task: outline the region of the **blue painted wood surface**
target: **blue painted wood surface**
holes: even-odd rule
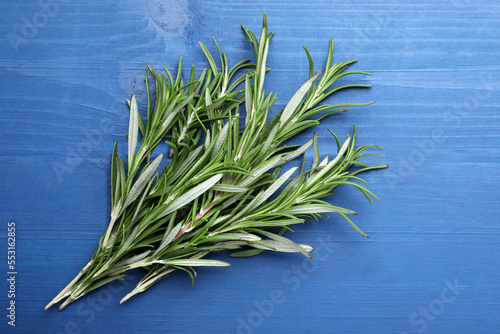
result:
[[[37,333],[486,333],[498,333],[500,325],[499,221],[500,205],[500,94],[500,9],[497,1],[426,1],[286,1],[128,1],[116,2],[45,0],[39,1],[2,1],[0,5],[0,139],[0,232],[0,282],[0,332]],[[330,100],[356,102],[376,100],[376,104],[326,119],[318,128],[321,155],[336,151],[326,128],[343,135],[357,125],[360,144],[382,144],[391,169],[364,175],[381,202],[370,206],[355,189],[339,189],[335,202],[360,212],[354,221],[372,238],[364,239],[339,218],[333,217],[295,230],[294,240],[316,246],[314,262],[297,255],[266,254],[252,259],[231,259],[232,268],[201,269],[193,289],[186,274],[176,274],[121,306],[117,302],[135,285],[140,273],[133,273],[122,283],[98,290],[60,313],[53,309],[43,312],[43,308],[78,271],[94,250],[106,226],[109,212],[108,162],[114,140],[120,141],[120,154],[125,154],[128,113],[124,100],[135,92],[144,108],[143,74],[146,62],[158,70],[164,65],[174,70],[179,55],[199,68],[207,66],[197,41],[209,44],[212,34],[233,62],[251,56],[249,46],[242,43],[241,23],[258,32],[264,10],[268,13],[270,31],[275,31],[268,63],[267,89],[279,94],[274,111],[279,110],[307,77],[307,61],[300,44],[307,45],[320,69],[324,64],[329,37],[336,40],[336,61],[359,59],[354,69],[372,72],[375,76],[354,78],[344,81],[374,83],[373,89],[347,91]],[[7,222],[17,222],[16,328],[7,325]],[[297,144],[310,138],[312,130],[295,138]]]

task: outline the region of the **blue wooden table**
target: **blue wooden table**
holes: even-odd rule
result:
[[[0,31],[0,242],[0,316],[2,333],[457,333],[500,333],[500,225],[500,4],[493,0],[407,1],[287,1],[270,1],[132,0],[119,2],[43,0],[38,1],[2,1]],[[146,63],[159,70],[163,65],[175,70],[178,57],[200,69],[207,66],[197,41],[202,41],[214,51],[210,36],[214,36],[233,64],[252,55],[239,24],[259,32],[263,13],[267,11],[270,30],[275,32],[270,51],[266,87],[279,95],[273,112],[283,107],[296,89],[307,79],[308,65],[301,44],[306,44],[320,69],[324,64],[329,38],[335,38],[336,61],[359,59],[352,69],[372,72],[375,76],[351,78],[343,82],[373,83],[373,89],[344,91],[329,102],[377,102],[325,120],[320,126],[295,138],[295,143],[303,143],[317,130],[322,156],[336,151],[327,127],[343,136],[357,123],[359,144],[382,144],[388,159],[372,159],[372,163],[389,163],[389,169],[364,175],[381,202],[368,205],[362,194],[351,188],[339,189],[333,202],[360,212],[355,221],[371,238],[363,238],[340,218],[333,217],[296,229],[293,240],[316,246],[314,262],[297,255],[266,254],[250,259],[229,259],[225,253],[217,257],[231,262],[233,267],[200,269],[193,289],[186,274],[178,273],[124,304],[117,304],[139,279],[140,272],[131,273],[123,282],[104,287],[58,313],[55,308],[44,312],[43,308],[84,265],[107,226],[109,211],[109,160],[114,140],[120,141],[120,153],[125,156],[128,110],[124,102],[134,91],[144,112],[144,71]],[[8,222],[15,222],[16,251],[15,298],[8,297],[11,288],[8,264]],[[15,299],[16,327],[8,325],[9,302]]]

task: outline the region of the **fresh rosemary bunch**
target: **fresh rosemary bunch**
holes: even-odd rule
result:
[[[331,190],[340,185],[351,185],[363,192],[370,202],[376,196],[363,185],[352,181],[365,182],[357,176],[360,172],[388,167],[384,165],[368,166],[361,159],[377,154],[362,154],[367,149],[380,146],[355,146],[356,130],[343,143],[332,133],[339,149],[331,162],[328,155],[320,161],[317,134],[304,145],[283,146],[284,142],[304,130],[319,123],[322,118],[333,113],[345,111],[345,107],[366,105],[371,103],[319,104],[327,97],[344,88],[371,86],[354,84],[332,87],[337,80],[347,75],[370,73],[345,70],[355,61],[332,64],[334,41],[330,41],[325,71],[314,73],[314,62],[304,46],[309,62],[309,78],[296,92],[285,107],[268,123],[268,113],[278,97],[264,90],[267,54],[273,33],[268,33],[265,14],[259,40],[250,30],[242,26],[255,52],[255,65],[248,59],[238,63],[230,70],[228,60],[216,43],[221,65],[220,71],[207,48],[200,43],[210,65],[196,80],[193,66],[189,82],[184,84],[181,76],[182,57],[175,80],[166,68],[166,76],[148,67],[146,71],[146,84],[148,100],[146,123],[140,117],[135,96],[129,101],[130,112],[127,173],[114,145],[111,163],[111,221],[93,256],[72,282],[49,303],[46,308],[63,300],[60,309],[91,291],[114,280],[123,279],[125,271],[143,267],[147,272],[134,289],[123,298],[122,302],[147,289],[176,270],[186,271],[194,281],[197,266],[229,266],[227,262],[204,258],[212,252],[235,250],[230,256],[254,256],[265,250],[285,252],[298,252],[311,258],[312,246],[298,244],[282,236],[292,226],[328,213],[337,213],[362,234],[367,237],[347,216],[356,212],[326,203],[322,198],[332,195]],[[305,170],[305,157],[300,172],[295,176],[298,166],[281,173],[281,165],[304,154],[309,147],[313,148],[312,168]],[[162,159],[162,153],[150,162],[154,149],[168,137],[171,161],[160,173],[156,172]],[[156,99],[153,107],[148,78],[148,69],[154,78]],[[245,127],[240,131],[240,106],[245,103]],[[236,79],[236,73],[245,68],[251,69]],[[137,149],[139,132],[142,136],[141,145]]]

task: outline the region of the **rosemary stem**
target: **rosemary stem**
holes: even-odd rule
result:
[[[54,304],[58,302],[70,294],[69,292],[79,280],[87,271],[91,265],[92,261],[91,259],[85,266],[71,282],[45,307],[45,311],[49,308]]]
[[[76,300],[71,297],[68,298],[68,299],[64,301],[64,303],[60,305],[59,310],[60,311],[61,311],[71,303]]]

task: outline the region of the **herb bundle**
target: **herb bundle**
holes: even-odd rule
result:
[[[235,250],[230,256],[241,257],[253,256],[265,251],[296,252],[310,258],[313,247],[293,242],[282,235],[292,226],[331,213],[339,214],[360,233],[367,237],[348,217],[356,212],[329,204],[323,198],[331,195],[334,188],[341,185],[350,185],[360,190],[368,199],[377,198],[357,175],[361,172],[388,167],[384,165],[369,166],[362,162],[363,158],[378,154],[364,154],[365,150],[379,146],[372,145],[356,147],[356,130],[342,142],[330,131],[337,145],[337,153],[331,160],[328,155],[321,160],[318,148],[317,133],[304,145],[283,146],[286,141],[302,131],[318,124],[322,118],[350,107],[366,105],[371,103],[319,104],[327,97],[344,88],[371,86],[359,84],[333,86],[336,81],[347,75],[370,73],[346,70],[354,61],[332,64],[334,42],[330,40],[325,71],[315,73],[313,59],[304,46],[309,63],[309,78],[296,92],[285,107],[270,122],[267,115],[278,97],[264,90],[267,56],[272,33],[268,33],[265,14],[259,40],[254,33],[242,26],[255,55],[255,64],[246,58],[230,69],[228,59],[216,43],[220,63],[220,70],[206,46],[199,42],[210,66],[196,78],[194,65],[187,83],[182,80],[182,57],[175,78],[167,68],[164,74],[147,67],[146,74],[147,111],[145,122],[140,116],[135,95],[128,102],[130,110],[127,169],[117,153],[116,142],[111,156],[111,216],[109,225],[94,254],[78,274],[45,308],[61,301],[60,310],[91,291],[111,282],[123,278],[129,269],[144,268],[145,274],[134,289],[123,298],[122,302],[147,289],[176,270],[186,271],[193,281],[197,274],[193,268],[199,266],[229,266],[228,262],[206,259],[211,252]],[[169,156],[172,160],[161,171],[157,171],[164,154],[151,158],[156,148],[165,139],[170,147]],[[282,172],[282,164],[304,155],[300,171],[298,166]],[[313,147],[312,168],[305,169],[305,151]],[[149,74],[154,78],[154,104],[148,78]],[[241,109],[245,109],[244,128],[240,131]]]

